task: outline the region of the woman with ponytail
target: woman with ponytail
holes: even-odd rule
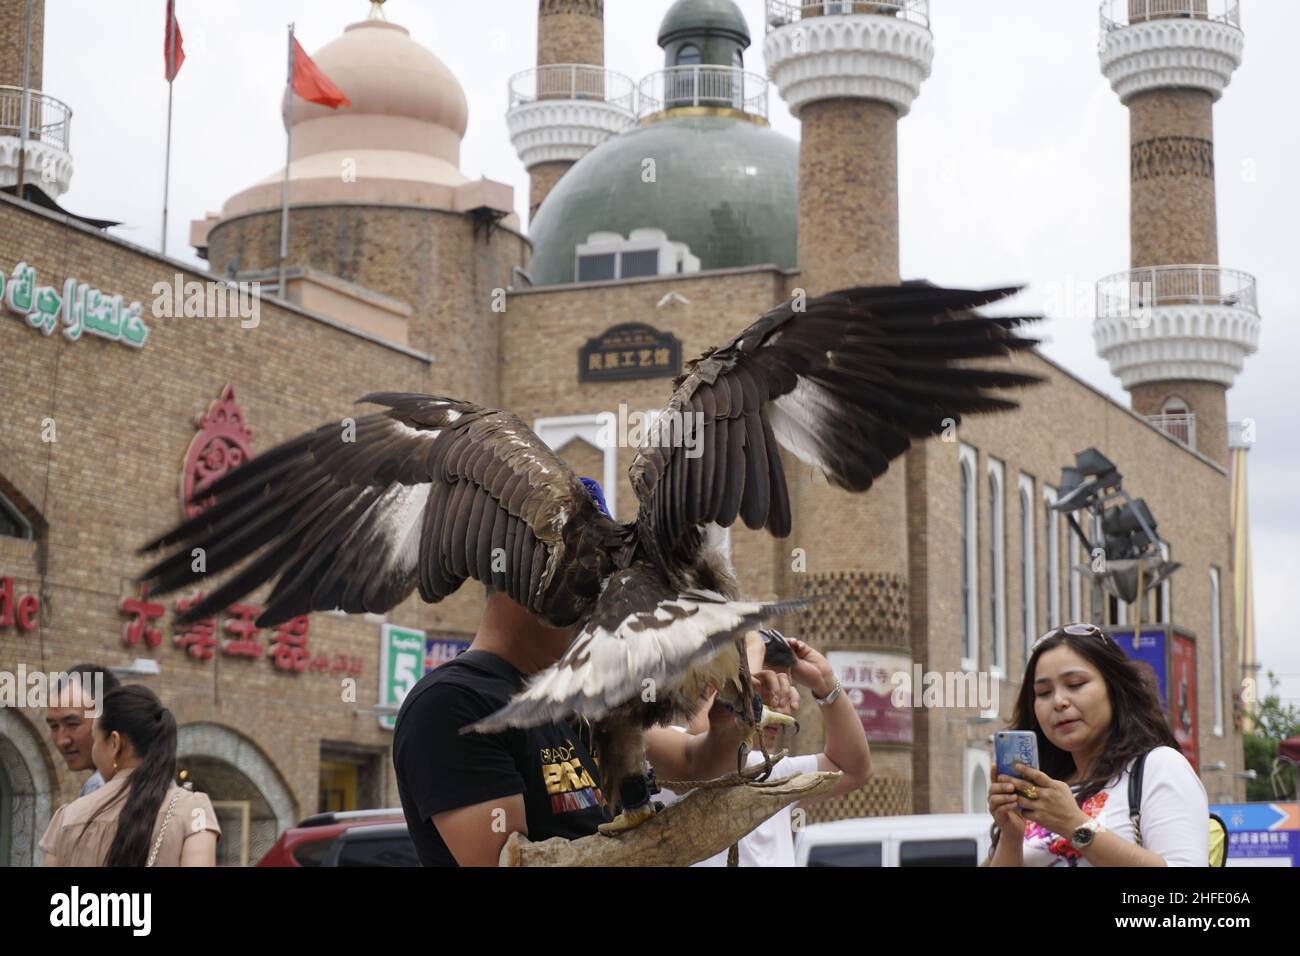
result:
[[[107,783],[101,788],[58,809],[41,841],[46,866],[213,866],[220,828],[208,796],[176,786],[177,727],[173,715],[146,686],[129,684],[106,694],[93,730],[92,760]]]

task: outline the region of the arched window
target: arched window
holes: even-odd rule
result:
[[[1224,735],[1222,647],[1221,634],[1220,578],[1218,569],[1212,567],[1209,572],[1210,580],[1210,621],[1212,685],[1213,695],[1213,731],[1216,736]]]
[[[1082,622],[1085,616],[1083,608],[1083,589],[1082,574],[1078,566],[1088,559],[1080,542],[1077,535],[1067,532],[1068,539],[1067,552],[1070,556],[1069,565],[1069,614],[1070,622]]]
[[[693,44],[685,44],[678,49],[675,64],[679,66],[696,65],[701,64],[701,53],[699,48]]]
[[[32,525],[24,517],[17,507],[2,494],[0,494],[0,536],[30,540],[33,536]]]
[[[1191,407],[1181,396],[1168,396],[1162,404],[1160,420],[1162,430],[1190,447],[1195,448],[1195,415],[1191,412]]]
[[[998,673],[1006,673],[1005,544],[1005,525],[1003,483],[1003,464],[990,458],[988,469],[988,482],[990,529],[990,541],[989,546],[991,574],[990,579],[991,671]]]
[[[1050,507],[1057,499],[1057,489],[1045,486],[1044,493],[1045,577],[1047,621],[1047,629],[1059,627],[1061,623],[1060,532],[1060,515]]]
[[[975,472],[977,455],[972,447],[962,445],[960,450],[960,523],[961,581],[961,612],[962,668],[974,671],[978,665],[979,637],[978,631],[977,574],[977,517]]]
[[[1020,572],[1022,644],[1026,662],[1029,655],[1029,650],[1036,635],[1035,543],[1033,523],[1033,479],[1025,475],[1019,475],[1020,532]]]

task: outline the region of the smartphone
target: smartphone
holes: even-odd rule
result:
[[[1039,770],[1037,743],[1037,735],[1031,731],[998,731],[995,735],[995,761],[998,774],[1019,778],[1013,767],[1018,762]]]

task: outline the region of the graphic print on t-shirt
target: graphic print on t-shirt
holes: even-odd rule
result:
[[[583,763],[571,738],[566,737],[564,745],[540,748],[538,754],[543,783],[550,798],[552,814],[562,814],[603,804],[603,795]]]
[[[1082,855],[1070,844],[1068,839],[1053,832],[1035,821],[1030,820],[1026,822],[1025,842],[1046,849],[1058,858],[1052,865],[1057,865],[1063,861],[1070,866],[1075,866]],[[1085,800],[1081,808],[1086,815],[1095,820],[1105,805],[1109,794],[1104,789]]]

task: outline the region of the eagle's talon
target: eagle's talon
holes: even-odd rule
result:
[[[623,832],[634,829],[656,814],[655,804],[651,803],[635,809],[623,809],[612,821],[598,825],[598,832],[607,835]]]
[[[799,722],[793,717],[764,706],[757,725],[760,730],[773,726],[792,727],[795,733],[799,733]]]

